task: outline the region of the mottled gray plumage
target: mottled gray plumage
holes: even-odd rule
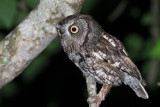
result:
[[[69,57],[83,73],[88,74],[93,77],[96,81],[102,84],[105,84],[113,86],[117,86],[121,85],[122,81],[125,84],[130,86],[134,91],[137,95],[139,97],[146,99],[148,98],[148,95],[143,86],[145,86],[145,83],[141,76],[141,75],[135,64],[134,64],[128,56],[128,55],[122,43],[115,37],[105,32],[101,27],[91,16],[85,15],[81,15],[77,14],[79,15],[73,15],[66,18],[59,22],[56,27],[57,27],[61,39],[61,43],[65,51]]]

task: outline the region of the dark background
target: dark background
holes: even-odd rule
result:
[[[148,84],[146,88],[150,98],[147,101],[137,97],[133,91],[127,86],[123,85],[119,87],[114,87],[111,91],[106,98],[106,100],[102,103],[101,107],[114,107],[118,106],[129,107],[140,107],[144,106],[146,107],[150,107],[154,105],[159,105],[160,91],[160,87],[157,85],[160,81],[160,67],[156,65],[156,75],[152,75],[154,64],[159,64],[160,56],[160,39],[158,35],[156,41],[152,34],[152,22],[154,18],[151,9],[151,0],[87,0],[83,6],[81,13],[85,14],[89,14],[93,16],[102,26],[107,32],[115,36],[121,40],[125,46],[131,58],[135,63],[141,72],[142,75]],[[39,107],[62,107],[66,106],[73,107],[88,107],[87,101],[87,93],[85,80],[81,72],[68,58],[63,51],[58,38],[56,38],[47,49],[38,56],[27,68],[23,73],[10,83],[0,90],[0,107],[28,107],[32,106]],[[1,40],[20,23],[37,4],[39,0],[0,0],[0,36]],[[116,10],[120,10],[123,8],[125,9],[121,11],[117,11],[115,15],[113,14]],[[98,84],[98,90],[102,86]],[[119,7],[120,3],[124,5]],[[153,79],[149,79],[153,76]]]

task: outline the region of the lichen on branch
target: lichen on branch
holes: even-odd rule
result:
[[[40,0],[40,2],[38,6],[32,11],[30,13],[27,18],[16,27],[12,32],[7,35],[5,39],[0,42],[0,88],[12,80],[24,70],[36,56],[40,54],[51,42],[57,35],[57,32],[55,26],[57,22],[66,17],[70,15],[78,13],[80,11],[82,4],[84,0]]]

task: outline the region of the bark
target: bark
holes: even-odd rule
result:
[[[68,16],[79,12],[84,1],[85,0],[40,0],[40,2],[38,6],[32,11],[30,13],[26,19],[15,28],[12,32],[7,35],[5,39],[0,42],[0,88],[12,80],[24,70],[36,56],[40,54],[51,42],[57,35],[57,32],[55,26],[57,22],[64,18]]]
[[[57,32],[55,26],[57,22],[70,15],[75,14],[80,12],[82,5],[85,0],[40,0],[40,2],[38,6],[32,11],[30,13],[27,18],[16,27],[12,32],[7,35],[5,39],[0,42],[0,88],[1,88],[6,84],[11,81],[17,76],[21,73],[22,73],[25,68],[48,46],[55,38],[57,36]],[[89,96],[95,96],[96,94],[96,82],[89,76],[85,78],[87,79],[86,80]],[[95,104],[91,104],[88,106],[92,107],[96,107],[96,105]]]

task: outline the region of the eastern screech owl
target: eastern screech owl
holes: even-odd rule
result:
[[[115,37],[105,32],[97,22],[90,16],[77,14],[78,15],[72,15],[64,19],[58,23],[56,27],[59,33],[61,39],[61,43],[65,51],[69,57],[82,72],[89,75],[94,78],[97,82],[104,85],[105,84],[111,86],[118,86],[122,84],[122,81],[125,85],[129,85],[133,90],[139,98],[140,97],[146,99],[148,98],[148,95],[144,88],[145,84],[145,82],[142,78],[140,73],[136,66],[131,60],[128,56],[128,55],[122,43]]]

